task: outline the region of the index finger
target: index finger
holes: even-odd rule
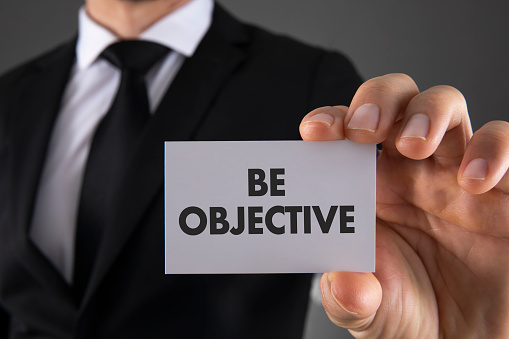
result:
[[[346,117],[345,118],[346,132],[347,139],[360,143],[380,143],[387,139],[396,121],[402,117],[409,103],[419,92],[418,88],[414,81],[409,76],[402,74],[390,74],[370,79],[360,86],[355,95],[350,106]]]

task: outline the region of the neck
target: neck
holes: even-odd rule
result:
[[[95,21],[115,34],[122,39],[132,39],[136,38],[149,27],[168,14],[190,1],[191,0],[87,0],[85,7],[88,15]]]

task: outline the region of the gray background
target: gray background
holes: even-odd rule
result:
[[[247,21],[258,24],[279,33],[290,35],[308,43],[345,52],[354,62],[365,79],[387,73],[402,72],[411,75],[422,90],[437,84],[446,84],[454,86],[461,90],[467,99],[474,129],[493,119],[509,120],[509,114],[505,101],[509,92],[509,84],[506,78],[509,74],[508,12],[509,1],[443,0],[419,1],[397,0],[314,0],[310,1],[282,0],[219,0],[237,16]],[[76,31],[76,12],[82,1],[75,0],[0,0],[0,73],[21,62],[74,35]],[[311,311],[306,334],[307,338],[338,338],[330,324],[324,319],[322,310],[316,305]]]
[[[509,75],[509,22],[506,17],[509,9],[509,2],[501,0],[440,0],[419,1],[397,0],[219,0],[237,16],[247,21],[259,24],[276,32],[293,36],[308,43],[345,52],[354,62],[365,79],[391,72],[405,72],[415,79],[421,90],[437,84],[446,84],[454,86],[461,90],[467,99],[473,125],[476,129],[489,120],[498,119],[509,120],[509,113],[504,102],[509,90],[509,84],[504,78]],[[0,0],[0,73],[9,68],[72,36],[76,31],[76,10],[81,5],[81,0]]]

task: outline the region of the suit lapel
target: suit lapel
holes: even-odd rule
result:
[[[119,195],[120,199],[111,226],[106,231],[99,251],[97,264],[91,278],[91,282],[84,299],[86,304],[132,233],[155,197],[162,190],[164,173],[164,141],[175,141],[190,140],[204,117],[213,99],[230,74],[244,59],[245,55],[240,45],[248,39],[242,26],[216,5],[212,25],[193,56],[185,61],[181,69],[171,85],[133,153],[133,161],[125,176]],[[154,227],[161,227],[164,225],[155,225]]]
[[[31,78],[25,80],[25,88],[13,115],[12,172],[11,192],[13,204],[13,223],[15,238],[20,259],[34,275],[50,288],[69,296],[69,287],[54,267],[28,238],[28,232],[31,220],[34,202],[40,176],[44,163],[48,142],[51,135],[52,127],[59,108],[60,100],[68,78],[75,56],[74,52],[75,40],[73,42],[65,45],[53,53],[41,59],[34,65],[35,69]]]

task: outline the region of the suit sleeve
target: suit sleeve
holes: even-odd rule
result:
[[[9,316],[0,306],[0,339],[6,339],[8,338],[9,326]]]

